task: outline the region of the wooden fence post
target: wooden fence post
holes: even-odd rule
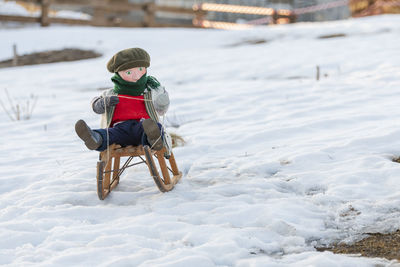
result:
[[[50,0],[41,0],[41,13],[40,22],[42,27],[44,27],[49,26],[50,22],[49,21],[48,13],[49,13]]]
[[[194,26],[201,27],[202,23],[202,22],[205,18],[207,14],[207,12],[203,10],[202,11],[201,4],[198,4],[193,7],[194,14],[193,23]]]
[[[103,0],[98,0],[93,2],[93,10],[92,25],[95,26],[105,26],[107,25],[106,12],[105,7],[107,3]]]
[[[290,23],[295,23],[297,19],[297,17],[295,13],[294,12],[289,15],[289,19]]]
[[[143,8],[144,14],[143,26],[146,27],[153,27],[155,24],[155,4],[151,2],[144,4]]]
[[[279,15],[276,9],[274,9],[273,12],[272,16],[272,20],[273,24],[277,24],[279,16]]]
[[[17,66],[18,64],[18,58],[17,49],[17,45],[15,44],[13,44],[13,57],[12,64],[13,66]]]

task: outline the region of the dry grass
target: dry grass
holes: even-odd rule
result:
[[[392,159],[393,162],[400,163],[400,157],[396,157]]]
[[[5,94],[6,98],[5,98],[4,102],[0,96],[0,105],[4,111],[11,121],[28,120],[31,118],[38,99],[38,97],[34,95],[32,95],[28,98],[23,101],[18,101],[11,97],[7,89],[4,89]]]
[[[366,257],[376,257],[385,258],[389,260],[395,260],[400,261],[400,229],[394,232],[386,234],[376,233],[369,233],[367,238],[361,240],[352,244],[335,244],[333,247],[315,248],[319,251],[330,251],[334,253],[347,254],[355,254],[360,255]],[[396,157],[392,158],[393,163],[394,162],[400,163],[400,157]],[[349,212],[358,214],[357,210],[350,206]],[[346,216],[347,214],[342,215]]]
[[[183,137],[180,136],[174,133],[169,133],[171,137],[172,141],[172,146],[173,148],[179,146],[183,146],[185,145],[185,141],[184,141]]]
[[[338,244],[332,247],[328,248],[317,248],[318,251],[331,251],[335,253],[348,254],[358,254],[365,257],[376,257],[385,258],[391,260],[396,260],[400,261],[400,229],[395,232],[386,234],[376,233],[369,234],[369,237],[349,245],[345,244]]]

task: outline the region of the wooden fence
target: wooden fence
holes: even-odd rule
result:
[[[4,15],[0,15],[0,21],[9,21],[31,23],[39,23],[43,26],[47,26],[53,23],[84,25],[114,27],[194,27],[194,24],[170,23],[158,23],[156,20],[156,13],[161,12],[174,13],[182,15],[190,15],[195,17],[197,13],[203,13],[200,11],[196,11],[190,8],[185,8],[169,6],[160,6],[153,3],[131,3],[123,0],[119,1],[111,0],[26,0],[18,2],[30,3],[38,5],[41,11],[40,16],[34,17],[30,16]],[[61,5],[85,7],[92,10],[93,17],[89,20],[83,19],[61,18],[48,15],[52,5],[63,6]],[[136,10],[137,13],[142,13],[140,17],[141,21],[133,21],[122,18],[123,15]]]
[[[23,0],[18,2],[34,4],[40,9],[40,16],[35,17],[29,16],[5,15],[0,15],[0,21],[9,21],[31,23],[39,23],[43,26],[47,26],[53,23],[84,25],[114,27],[197,27],[212,28],[231,29],[252,27],[257,24],[265,24],[284,23],[294,22],[294,15],[288,10],[277,10],[270,8],[233,5],[226,5],[205,3],[188,8],[169,6],[161,6],[151,2],[145,3],[131,3],[127,0]],[[208,12],[220,12],[244,14],[250,14],[263,16],[261,19],[247,24],[241,24],[219,21],[210,21],[205,19]],[[91,19],[77,19],[56,17],[49,15],[53,5],[59,7],[64,5],[69,7],[73,6],[90,10],[92,15]],[[157,12],[170,13],[180,16],[192,17],[192,23],[177,23],[172,23],[158,22],[156,18]],[[132,15],[126,15],[133,11],[139,16],[139,21],[135,21],[127,18],[128,17],[132,18]]]
[[[211,3],[203,3],[195,5],[191,8],[157,5],[153,2],[139,3],[130,3],[129,0],[21,0],[16,2],[34,5],[40,10],[40,15],[35,17],[31,16],[5,15],[0,15],[0,21],[9,21],[31,23],[39,23],[43,26],[47,26],[53,23],[97,26],[116,27],[195,27],[229,29],[251,28],[255,25],[266,24],[294,23],[297,15],[307,12],[315,12],[324,9],[335,7],[339,4],[349,5],[353,17],[355,17],[387,13],[400,13],[400,0],[338,0],[318,5],[291,10],[285,9],[276,9],[265,7],[234,5]],[[208,15],[212,15],[214,13],[225,13],[255,15],[260,18],[240,24],[232,22],[207,20]],[[74,7],[78,10],[85,9],[91,14],[90,19],[80,19],[64,18],[51,15],[56,8],[63,9],[62,6],[67,8]],[[173,22],[160,22],[160,14],[157,13],[173,14],[173,17],[186,17],[181,20],[173,19],[169,20]]]

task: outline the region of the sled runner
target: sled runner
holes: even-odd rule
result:
[[[99,199],[104,200],[108,195],[119,183],[120,177],[126,168],[145,163],[148,167],[150,174],[153,178],[157,186],[161,192],[166,192],[172,190],[183,174],[178,170],[173,153],[172,152],[167,161],[164,156],[165,148],[159,151],[151,150],[149,146],[134,146],[122,147],[112,143],[107,150],[100,152],[99,160],[97,163],[97,190]],[[120,162],[122,157],[128,157],[122,166],[120,169]],[[131,164],[133,160],[138,161]]]

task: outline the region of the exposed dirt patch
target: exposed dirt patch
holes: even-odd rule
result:
[[[0,68],[12,67],[19,66],[41,64],[70,61],[75,61],[80,60],[100,57],[102,54],[89,50],[84,50],[78,49],[69,48],[61,50],[54,50],[22,55],[17,57],[16,66],[13,62],[13,59],[9,59],[4,61],[0,61]]]
[[[268,42],[268,40],[262,39],[250,39],[248,40],[243,40],[239,42],[228,45],[226,46],[229,47],[236,47],[246,45],[253,45],[264,44]]]
[[[351,245],[339,244],[329,248],[317,248],[318,251],[330,251],[334,253],[349,254],[359,254],[366,257],[376,257],[385,258],[391,260],[396,260],[400,261],[400,230],[396,230],[398,231],[391,233],[387,234],[373,233],[368,235],[370,236]]]
[[[338,38],[345,37],[348,35],[341,33],[337,34],[333,34],[325,35],[318,36],[318,39],[323,39]]]

